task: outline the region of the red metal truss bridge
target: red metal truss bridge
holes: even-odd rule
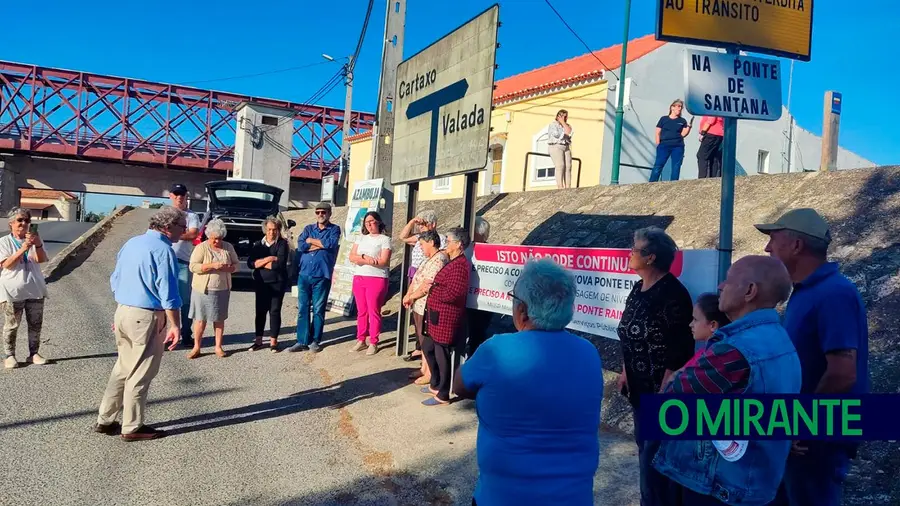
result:
[[[235,105],[245,102],[294,110],[291,177],[319,179],[339,168],[344,109],[252,97],[182,86],[15,63],[0,60],[0,150],[52,156],[159,166],[176,169],[231,171],[233,166],[236,119]],[[351,115],[350,136],[370,130],[374,122],[374,114],[353,111]]]

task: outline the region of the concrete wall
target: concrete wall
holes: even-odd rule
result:
[[[623,166],[620,170],[620,184],[646,182],[655,159],[655,129],[658,119],[667,113],[669,105],[677,98],[684,99],[684,51],[688,46],[669,43],[630,64],[627,68],[627,75],[631,84],[628,88],[622,142],[621,163],[649,167],[645,170]],[[787,134],[790,121],[789,112],[785,109],[780,120],[771,122],[745,120],[739,122],[737,145],[737,175],[757,175],[759,150],[769,151],[769,174],[784,173],[787,169]],[[795,125],[792,173],[805,169],[818,169],[822,139]],[[617,79],[607,72],[610,88],[607,107],[610,112],[605,121],[604,154],[602,169],[602,183],[608,184],[610,179],[617,93]],[[685,157],[681,172],[681,179],[695,179],[698,173],[696,154],[699,147],[698,135],[700,118],[696,118],[692,132],[686,139]],[[841,148],[838,155],[838,166],[846,169],[872,167],[876,164],[850,151]],[[667,179],[670,174],[670,164],[664,169],[663,178]],[[685,111],[685,118],[692,116]]]
[[[225,172],[205,172],[183,171],[153,167],[137,166],[103,162],[60,159],[13,155],[0,155],[0,208],[5,211],[19,203],[19,188],[53,189],[74,192],[104,193],[137,196],[166,197],[171,184],[178,182],[187,186],[192,200],[199,201],[205,200],[205,182],[225,179]],[[304,208],[320,199],[320,183],[291,181],[287,199],[289,208]]]
[[[266,183],[286,190],[290,183],[290,174],[293,130],[293,115],[291,111],[252,104],[246,104],[238,108],[237,117],[237,126],[235,139],[234,178],[262,180]],[[283,209],[289,206],[290,197],[287,191],[282,194],[280,203]]]

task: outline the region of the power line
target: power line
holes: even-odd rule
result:
[[[374,0],[369,0],[366,13],[356,48],[353,54],[353,57],[348,70],[352,73],[353,69],[354,69],[364,41],[366,34],[374,3]]]
[[[593,51],[590,47],[577,33],[566,21],[563,17],[550,2],[550,0],[545,0],[546,3],[566,27],[584,46],[597,61],[608,71],[613,74],[617,81],[619,80],[618,75],[607,66]]]
[[[194,84],[216,82],[225,81],[276,74],[309,68],[329,63],[326,61],[322,61],[299,66],[268,71],[258,73],[241,75],[227,77],[208,79],[204,80],[188,81],[181,83],[185,85]]]

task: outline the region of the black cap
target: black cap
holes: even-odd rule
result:
[[[186,195],[187,191],[187,189],[185,185],[176,183],[172,185],[169,191],[171,194],[180,195]]]

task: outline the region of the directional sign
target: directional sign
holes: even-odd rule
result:
[[[656,39],[684,43],[718,47],[733,47],[743,50],[785,57],[808,62],[811,56],[811,47],[813,0],[658,0]]]
[[[782,113],[782,94],[780,61],[732,54],[692,50],[685,50],[685,81],[686,92],[685,105],[689,113],[696,115],[726,117],[771,121],[779,119]]]
[[[391,183],[395,185],[481,170],[487,166],[499,9],[499,5],[495,5],[399,65],[397,71],[397,89],[393,95],[396,113],[394,121],[393,158]]]

